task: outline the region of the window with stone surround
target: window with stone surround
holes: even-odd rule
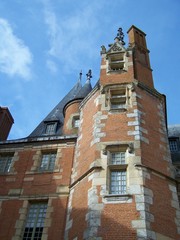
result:
[[[57,156],[56,152],[42,152],[41,160],[40,164],[39,169],[40,172],[49,171],[54,171],[56,159],[56,154]]]
[[[42,236],[44,225],[46,214],[47,206],[47,202],[39,202],[37,203],[30,203],[28,212],[25,224],[23,235],[23,240],[41,240],[42,238]]]
[[[125,66],[125,52],[120,52],[116,53],[112,53],[108,55],[108,71],[120,71],[124,70]]]
[[[130,92],[129,88],[125,87],[120,87],[122,88],[115,87],[117,88],[110,88],[109,91],[107,98],[108,100],[109,98],[109,104],[110,110],[114,111],[125,111],[128,107],[130,104]]]
[[[78,128],[80,124],[80,120],[79,116],[74,116],[72,120],[72,127],[74,128]]]
[[[127,169],[126,157],[125,151],[126,153],[126,149],[125,147],[117,146],[112,146],[108,148],[108,153],[107,151],[108,157],[108,188],[109,194],[118,195],[126,194],[126,189],[127,189],[126,185],[127,185],[126,169]]]
[[[14,153],[9,153],[11,154],[0,154],[0,174],[7,173],[11,172],[10,171],[10,170],[13,160]]]

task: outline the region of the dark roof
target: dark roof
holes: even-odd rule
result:
[[[89,94],[92,89],[92,87],[90,81],[87,81],[83,87],[82,86],[80,80],[78,80],[78,81],[76,84],[69,92],[55,107],[44,119],[35,129],[28,137],[29,138],[34,137],[38,137],[46,135],[45,133],[46,129],[47,123],[56,122],[57,124],[57,128],[55,134],[52,135],[62,135],[63,124],[64,122],[63,110],[66,104],[76,99],[83,99]]]
[[[180,137],[180,125],[179,124],[177,125],[169,125],[168,128],[168,137]]]
[[[77,94],[75,97],[75,99],[81,99],[82,98],[83,99],[84,98],[91,92],[92,88],[91,84],[89,80],[87,80],[85,84]]]
[[[87,80],[85,84],[76,95],[76,96],[64,105],[63,114],[65,114],[65,109],[67,105],[75,100],[82,100],[91,92],[92,88],[91,84],[89,80]]]

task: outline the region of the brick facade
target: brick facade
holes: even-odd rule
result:
[[[108,239],[137,240],[178,240],[180,236],[180,214],[174,175],[168,143],[165,107],[165,97],[154,88],[148,50],[146,44],[145,34],[133,25],[129,30],[129,45],[126,49],[121,38],[117,37],[107,50],[103,45],[101,55],[102,57],[100,79],[96,85],[91,91],[87,92],[91,75],[91,71],[87,75],[88,79],[83,94],[78,92],[75,98],[60,104],[61,114],[65,117],[62,119],[50,114],[44,122],[45,130],[42,130],[42,124],[35,130],[36,136],[31,135],[24,139],[7,141],[0,143],[0,156],[5,162],[12,156],[12,163],[1,172],[0,179],[2,188],[0,188],[0,239],[6,240],[35,239],[35,237],[28,238],[24,235],[25,229],[31,230],[27,222],[30,206],[34,204],[46,203],[46,213],[42,229],[42,236],[37,239],[46,240],[58,239],[73,240],[104,240]],[[47,123],[56,127],[57,131],[63,130],[59,135],[48,135],[46,131]],[[78,118],[78,125],[73,125]],[[34,228],[33,235],[38,230]],[[36,134],[41,130],[41,135]],[[86,96],[82,97],[86,90]],[[68,96],[72,95],[72,90]]]

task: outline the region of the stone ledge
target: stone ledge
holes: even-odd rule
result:
[[[103,198],[103,202],[108,204],[109,203],[130,203],[132,202],[132,198],[133,196],[129,194],[109,194],[102,196]]]

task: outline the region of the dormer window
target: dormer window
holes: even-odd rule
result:
[[[178,152],[179,150],[179,139],[177,138],[170,138],[169,141],[169,145],[171,153],[172,152]]]
[[[46,134],[51,135],[55,133],[55,123],[50,123],[46,125]]]
[[[58,121],[48,121],[44,123],[46,124],[45,128],[45,134],[48,135],[52,135],[56,133],[57,129],[57,127]]]

